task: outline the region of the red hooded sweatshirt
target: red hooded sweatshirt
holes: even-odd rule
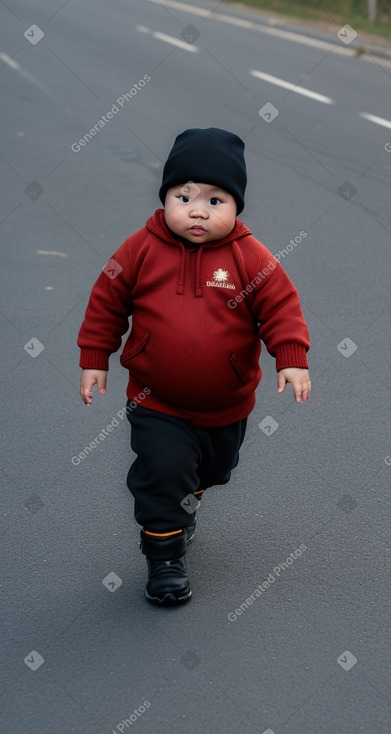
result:
[[[277,371],[286,367],[308,368],[306,353],[310,347],[308,330],[302,311],[297,291],[282,267],[237,217],[232,232],[223,239],[187,248],[166,226],[163,209],[158,209],[145,225],[126,240],[105,267],[93,287],[77,342],[81,350],[80,367],[107,370],[110,354],[120,349],[122,335],[128,330],[128,318],[132,314],[132,328],[120,358],[121,364],[130,371],[126,395],[132,400],[144,391],[148,393],[142,403],[144,407],[189,420],[199,427],[219,427],[238,421],[250,414],[255,404],[255,390],[262,376],[259,360],[262,340],[270,354],[275,357]]]

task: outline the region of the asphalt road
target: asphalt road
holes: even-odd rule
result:
[[[261,23],[254,13],[224,5],[86,0],[82,3],[17,0],[0,4],[1,170],[0,226],[2,263],[0,281],[2,419],[1,424],[2,536],[0,729],[15,734],[115,734],[134,728],[138,733],[317,734],[372,732],[387,734],[391,731],[389,606],[390,500],[390,280],[391,64],[382,58],[354,56],[352,31],[324,42]],[[127,378],[117,355],[112,356],[107,395],[87,410],[80,400],[77,336],[92,285],[111,253],[161,205],[157,194],[164,162],[176,135],[187,127],[226,127],[245,140],[249,182],[242,219],[281,262],[298,288],[311,335],[310,368],[313,390],[309,404],[295,405],[290,389],[278,397],[274,361],[264,348],[261,359],[264,373],[238,466],[229,485],[210,490],[203,499],[195,543],[189,548],[188,564],[194,598],[181,609],[155,609],[144,600],[146,565],[137,545],[139,532],[125,480],[131,457],[128,423],[122,418]],[[88,456],[78,460],[79,453],[115,416],[118,424]]]

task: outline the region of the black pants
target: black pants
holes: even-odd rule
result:
[[[145,529],[153,533],[169,533],[188,526],[194,522],[195,503],[193,497],[202,496],[202,490],[217,484],[228,484],[233,469],[237,466],[239,459],[239,450],[245,435],[247,418],[220,428],[197,428],[189,421],[164,414],[139,405],[126,413],[131,426],[131,446],[137,456],[128,473],[127,484],[135,500],[134,510],[136,521]]]

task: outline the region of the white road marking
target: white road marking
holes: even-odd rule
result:
[[[276,21],[270,21],[270,26],[259,23],[207,10],[174,0],[164,0],[164,5],[199,17],[203,19],[210,18],[242,28],[249,29],[309,46],[331,51],[334,53],[352,58],[357,55],[355,50],[339,46],[338,40],[334,43],[320,40],[294,32],[284,30],[279,28],[271,27]],[[327,104],[335,104],[334,100],[330,98],[302,87],[257,70],[250,70],[250,74],[263,80],[320,102]],[[137,30],[151,34],[158,38],[193,51],[198,51],[198,48],[181,42],[170,36],[156,32],[151,32],[146,26],[138,26]],[[364,119],[387,128],[391,128],[391,121],[362,111],[359,115]],[[362,54],[359,59],[380,65],[391,67],[391,61],[382,58],[380,63],[367,54]],[[155,4],[161,5],[161,0],[147,0]]]
[[[170,7],[205,19],[209,17],[213,20],[224,22],[239,27],[253,30],[262,33],[316,48],[333,51],[336,54],[349,57],[355,57],[356,53],[355,49],[351,49],[340,45],[337,35],[335,43],[314,38],[299,33],[284,30],[279,28],[273,27],[273,21],[268,25],[238,18],[224,14],[206,10],[199,8],[174,0],[164,0],[164,6]],[[375,63],[379,65],[379,61],[377,61],[367,54],[361,54],[360,59],[368,62]],[[391,67],[391,61],[386,59],[381,59],[381,66]],[[147,0],[151,2],[162,6],[161,0]]]
[[[6,54],[4,53],[0,53],[0,59],[4,61],[7,65],[14,69],[19,69],[19,65],[10,57]]]
[[[193,15],[197,15],[203,18],[208,17],[212,12],[205,9],[187,5],[187,4],[180,2],[176,2],[168,0],[164,0],[164,6],[171,7],[175,9],[181,10],[192,13]],[[149,0],[150,2],[154,2],[155,4],[162,5],[161,0]]]
[[[356,51],[339,46],[339,42],[336,36],[335,44],[306,36],[301,34],[285,30],[221,13],[206,10],[183,3],[176,0],[164,0],[164,5],[179,10],[201,17],[205,19],[209,17],[212,19],[227,23],[239,27],[253,30],[273,36],[315,47],[327,50],[334,49],[336,53],[347,56],[354,56]],[[161,5],[161,0],[147,0],[150,2]]]
[[[248,72],[253,76],[275,85],[283,88],[326,104],[334,104],[334,100],[330,98],[303,87],[294,84],[260,71],[252,69]]]
[[[199,50],[199,48],[193,45],[180,40],[175,37],[162,33],[158,31],[153,31],[145,26],[137,26],[136,29],[140,32],[146,33],[151,35],[155,38],[162,41],[192,53],[197,53]]]
[[[25,79],[39,88],[47,94],[50,93],[47,87],[36,79],[33,75],[26,71],[25,71],[23,67],[5,53],[0,53],[0,59],[5,62],[6,65],[15,70]]]
[[[38,250],[37,249],[36,254],[45,255],[51,255],[63,257],[68,257],[68,255],[60,251],[50,251],[42,250]]]
[[[381,126],[391,129],[391,121],[384,118],[379,117],[370,113],[360,112],[359,115],[360,117]]]

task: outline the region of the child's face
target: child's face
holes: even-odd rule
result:
[[[168,189],[165,201],[165,220],[168,227],[177,235],[193,243],[201,244],[216,240],[222,239],[231,232],[235,224],[236,213],[237,209],[235,200],[232,195],[222,189],[210,184],[188,182]]]

